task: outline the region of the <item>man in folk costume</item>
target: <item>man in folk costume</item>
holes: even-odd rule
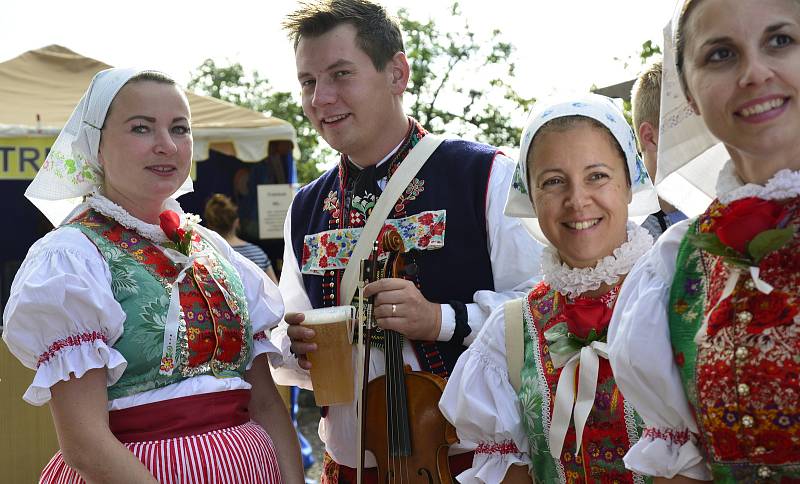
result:
[[[344,273],[360,234],[367,231],[372,210],[395,174],[407,172],[417,144],[429,136],[426,146],[435,138],[403,111],[403,96],[410,74],[398,25],[381,6],[362,0],[329,0],[303,4],[284,24],[295,44],[296,63],[304,111],[322,137],[342,155],[339,164],[297,193],[286,220],[284,264],[280,287],[288,308],[285,320],[273,333],[272,339],[285,355],[296,354],[274,372],[279,383],[311,388],[305,354],[317,348],[308,341],[314,330],[298,325],[304,317],[291,312],[351,304],[352,291],[343,296]],[[411,341],[402,348],[405,364],[447,378],[460,354],[475,337],[492,308],[537,282],[541,248],[527,233],[519,221],[503,216],[505,197],[513,176],[514,162],[490,146],[458,140],[446,140],[438,146],[390,204],[391,210],[383,219],[375,215],[381,233],[394,227],[402,236],[405,247],[411,250],[418,272],[403,279],[388,278],[366,285],[364,297],[374,297],[374,314],[378,327],[397,331]],[[356,405],[350,404],[324,408],[319,432],[326,446],[323,482],[352,482],[359,462],[356,449]],[[467,444],[450,447],[451,469],[455,476],[472,462]],[[385,372],[381,348],[371,349],[370,379]],[[369,454],[365,461],[365,483],[375,478],[375,460]]]

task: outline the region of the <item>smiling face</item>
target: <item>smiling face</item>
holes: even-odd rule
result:
[[[536,136],[527,159],[532,199],[542,232],[558,252],[563,262],[573,268],[592,267],[602,258],[609,255],[627,240],[626,222],[632,194],[628,184],[624,159],[614,139],[606,129],[592,125],[587,121],[580,121],[565,130],[548,130],[546,125]]]
[[[141,214],[156,211],[156,215],[167,198],[178,190],[189,174],[192,155],[192,140],[189,108],[186,98],[176,85],[150,81],[137,81],[125,85],[114,98],[103,126],[98,158],[104,170],[104,194],[132,214],[144,219]]]
[[[377,70],[369,56],[356,44],[356,28],[346,22],[319,36],[301,38],[296,49],[296,62],[298,77],[302,91],[302,105],[305,114],[318,132],[332,148],[349,156],[362,166],[376,163],[397,145],[406,132],[408,125],[402,106],[402,96],[407,84],[409,69],[404,54],[400,51],[389,61],[383,70]]]
[[[724,143],[736,165],[739,176],[746,182],[763,183],[781,168],[800,168],[800,145],[796,140],[800,127],[800,37],[800,8],[794,0],[696,0],[685,22],[685,45],[683,67],[688,97],[693,107],[703,118],[710,131]]]

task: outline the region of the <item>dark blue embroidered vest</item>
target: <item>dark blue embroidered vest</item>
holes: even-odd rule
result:
[[[443,142],[431,156],[396,204],[388,218],[392,219],[406,217],[426,211],[446,210],[446,225],[443,247],[435,250],[423,250],[415,252],[415,259],[419,269],[418,279],[421,292],[429,301],[444,304],[454,300],[469,304],[477,290],[494,290],[493,275],[487,242],[486,207],[489,176],[496,149],[485,145],[457,140]],[[293,201],[291,216],[291,230],[292,246],[298,263],[303,266],[305,236],[330,230],[338,226],[335,222],[342,215],[336,202],[340,197],[340,164],[300,190]],[[422,369],[445,377],[449,376],[459,355],[464,351],[465,346],[448,342],[428,344],[413,342]],[[316,308],[350,303],[337,300],[343,270],[330,270],[321,275],[303,274],[303,282],[312,306]]]

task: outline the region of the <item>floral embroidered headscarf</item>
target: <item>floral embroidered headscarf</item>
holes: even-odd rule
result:
[[[143,71],[127,68],[111,68],[98,72],[95,76],[54,143],[44,163],[24,194],[48,219],[55,226],[61,225],[82,202],[84,197],[103,185],[103,170],[98,159],[101,131],[109,108],[118,91],[134,76]],[[191,178],[185,182],[173,197],[192,191]]]
[[[594,119],[606,127],[614,137],[625,154],[633,197],[629,207],[629,217],[644,217],[660,209],[657,196],[643,162],[638,153],[633,131],[621,111],[609,97],[593,94],[589,94],[556,102],[538,102],[529,117],[527,125],[522,135],[518,160],[504,211],[505,215],[521,218],[539,241],[549,244],[540,232],[536,213],[529,194],[527,166],[527,160],[532,141],[537,131],[550,121],[557,118],[569,116],[582,116]]]

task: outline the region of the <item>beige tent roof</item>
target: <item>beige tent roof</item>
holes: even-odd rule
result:
[[[58,133],[67,120],[95,73],[110,66],[99,61],[82,56],[56,44],[28,52],[0,64],[0,137],[52,136]],[[275,118],[216,99],[187,92],[192,115],[195,160],[202,160],[208,158],[209,145],[214,144],[216,149],[226,151],[244,161],[259,161],[267,156],[269,140],[290,140],[295,144],[296,135],[291,123]]]

